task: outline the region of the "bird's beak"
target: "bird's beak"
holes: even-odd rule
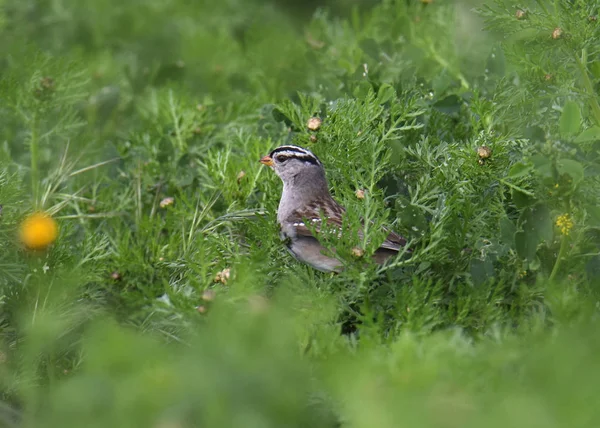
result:
[[[259,162],[267,166],[272,167],[274,164],[273,160],[270,156],[266,155],[259,160]]]

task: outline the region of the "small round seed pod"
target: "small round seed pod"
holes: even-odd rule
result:
[[[352,249],[352,253],[353,257],[359,258],[363,256],[365,252],[362,248],[359,247],[355,247]]]
[[[554,39],[558,39],[562,36],[563,32],[563,31],[560,27],[556,27],[553,31],[552,34],[552,38]]]
[[[205,290],[202,295],[202,300],[209,302],[214,300],[216,296],[216,294],[214,290],[210,289],[206,290]]]
[[[245,171],[241,170],[237,175],[236,180],[237,178],[237,180],[238,185],[241,181],[246,175]]]
[[[230,277],[230,268],[226,268],[221,271],[217,273],[214,279],[214,282],[219,282],[225,285],[226,285]]]
[[[40,80],[40,84],[43,89],[50,90],[54,89],[55,83],[54,84],[54,79],[50,77],[44,77]]]
[[[308,129],[312,131],[316,131],[320,128],[322,124],[322,120],[320,118],[316,117],[312,117],[308,120],[307,125]]]
[[[174,198],[172,197],[165,197],[165,198],[161,200],[159,204],[161,208],[165,208],[168,206],[172,205],[174,202]]]
[[[479,146],[477,149],[477,153],[481,160],[482,159],[486,159],[490,158],[492,154],[492,150],[489,147],[485,146]]]

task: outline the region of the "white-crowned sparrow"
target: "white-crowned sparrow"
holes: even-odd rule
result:
[[[321,222],[326,221],[328,225],[341,228],[343,215],[346,210],[331,197],[322,163],[313,153],[302,147],[286,145],[275,149],[268,155],[261,158],[259,162],[272,168],[283,181],[283,189],[277,214],[277,219],[280,226],[281,236],[290,252],[297,259],[323,272],[339,271],[342,265],[339,259],[324,254],[324,248],[310,230],[319,231]],[[397,253],[406,243],[405,239],[391,231],[386,239],[374,253],[373,259],[380,264]],[[309,222],[312,224],[310,228],[305,225]],[[359,237],[363,233],[359,231]]]

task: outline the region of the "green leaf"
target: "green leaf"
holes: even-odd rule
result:
[[[530,229],[531,227],[531,233],[536,233],[542,242],[548,242],[552,241],[553,237],[553,223],[550,211],[545,205],[535,205],[531,210],[530,216],[531,220]]]
[[[584,168],[582,164],[576,161],[569,159],[559,159],[557,162],[557,169],[560,174],[567,174],[572,178],[574,183],[581,181],[584,176]]]
[[[533,28],[526,28],[522,30],[513,33],[507,36],[506,42],[511,44],[516,43],[520,41],[525,40],[529,41],[536,38],[539,34],[539,30]]]
[[[377,102],[380,104],[384,104],[397,96],[394,88],[391,85],[387,84],[382,84],[378,91],[377,98]]]
[[[510,245],[511,247],[514,246],[515,238],[516,228],[515,224],[506,217],[505,217],[500,220],[500,229],[501,241],[506,244]]]
[[[581,112],[578,103],[572,101],[568,101],[563,108],[562,114],[560,118],[560,132],[563,137],[569,137],[574,135],[578,133],[580,129],[581,123]]]
[[[546,156],[540,155],[535,155],[531,157],[531,162],[532,162],[536,172],[541,176],[545,178],[552,178],[554,174],[552,160]]]
[[[463,104],[462,100],[458,96],[453,94],[442,99],[436,102],[433,106],[435,109],[443,113],[451,115],[459,113],[462,105]]]
[[[494,269],[493,264],[489,258],[484,260],[476,259],[472,259],[470,263],[470,270],[471,276],[473,281],[476,286],[484,284],[485,282],[494,277]]]
[[[592,126],[579,134],[574,141],[577,143],[589,142],[592,141],[600,140],[600,127],[596,126]]]
[[[431,262],[425,261],[420,263],[415,272],[415,274],[418,274],[423,272],[430,268],[431,264]]]
[[[586,265],[586,271],[589,277],[594,278],[596,278],[600,276],[600,256],[594,256],[596,257],[592,257]]]
[[[598,62],[594,61],[589,64],[589,68],[591,72],[595,79],[599,79],[600,77],[600,65]]]
[[[357,98],[362,99],[367,98],[367,97],[372,90],[372,86],[369,82],[365,80],[360,80],[355,86],[353,90],[353,95]]]
[[[435,76],[432,80],[431,85],[433,90],[435,94],[444,94],[455,82],[455,78],[451,74],[446,71],[448,70],[443,70]]]
[[[532,239],[524,232],[517,232],[515,235],[515,245],[517,253],[522,259],[532,260],[536,254],[538,242]]]
[[[396,203],[398,210],[399,216],[398,216],[402,224],[408,225],[416,234],[423,234],[429,228],[428,222],[421,208],[415,206],[403,198],[399,198]]]
[[[600,207],[593,205],[589,205],[591,206],[586,206],[585,209],[587,213],[588,225],[591,226],[596,227],[600,227]]]
[[[523,162],[518,162],[513,165],[509,171],[508,177],[514,178],[524,176],[529,174],[533,168],[533,166],[529,164],[521,163]]]
[[[361,41],[359,43],[360,48],[362,49],[364,53],[375,59],[379,58],[381,50],[378,43],[372,38],[368,38]]]
[[[522,230],[516,233],[515,238],[515,242],[518,255],[522,258],[532,261],[535,257],[538,245],[542,243],[551,241],[553,237],[553,224],[549,209],[545,205],[539,204],[523,210],[519,220]]]
[[[529,269],[533,271],[536,271],[540,269],[541,265],[541,261],[539,257],[534,257],[533,259],[529,261],[528,266]]]
[[[534,198],[518,190],[513,188],[511,191],[512,199],[515,204],[518,208],[523,208],[528,207],[534,204],[536,201]]]

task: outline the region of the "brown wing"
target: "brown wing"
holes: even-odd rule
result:
[[[303,210],[297,210],[289,217],[289,221],[292,221],[296,229],[297,236],[314,236],[310,229],[314,229],[318,232],[320,231],[322,219],[321,214],[325,218],[328,225],[341,228],[342,224],[341,219],[345,211],[346,210],[332,199],[324,204],[318,204],[314,203],[309,205]],[[311,222],[312,224],[310,228],[304,223]]]
[[[311,229],[316,230],[317,234],[320,230],[322,219],[314,215],[322,213],[328,225],[341,228],[342,227],[341,218],[345,212],[344,208],[332,199],[326,204],[314,204],[309,206],[303,211],[296,210],[290,218],[294,223],[298,236],[313,236]],[[395,232],[389,231],[388,235],[379,248],[398,252],[406,244],[406,240]],[[362,231],[358,231],[359,238],[362,239]],[[312,222],[312,226],[307,227],[306,222]]]
[[[396,251],[400,251],[400,249],[406,245],[406,239],[391,230],[383,243],[382,243],[380,247]]]

